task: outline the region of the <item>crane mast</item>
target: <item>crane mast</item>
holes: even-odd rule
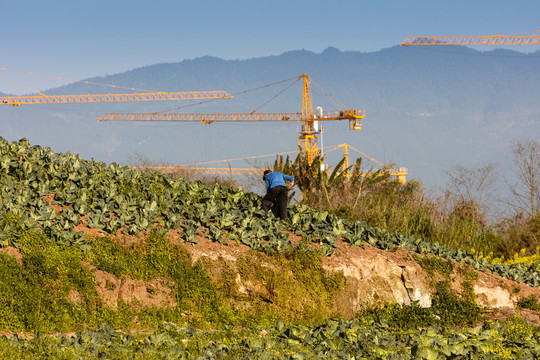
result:
[[[318,140],[317,136],[321,131],[318,127],[318,122],[314,121],[314,118],[311,100],[311,96],[309,86],[310,84],[309,79],[306,74],[302,74],[303,82],[303,90],[301,128],[298,146],[306,155],[307,161],[310,165],[319,152],[318,147]]]
[[[99,121],[154,121],[167,122],[171,121],[188,122],[200,122],[206,124],[211,124],[215,122],[262,122],[269,121],[288,122],[295,121],[301,124],[300,135],[298,139],[298,144],[302,152],[305,153],[308,162],[310,165],[319,152],[317,136],[321,131],[318,125],[318,121],[349,120],[349,128],[352,130],[361,130],[361,121],[366,115],[365,109],[334,111],[328,112],[319,116],[314,116],[311,100],[309,77],[304,73],[297,78],[303,80],[303,88],[302,109],[301,113],[106,113],[97,119]]]

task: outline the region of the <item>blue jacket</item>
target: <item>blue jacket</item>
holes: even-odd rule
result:
[[[285,182],[285,180],[289,181],[293,183],[294,183],[294,178],[291,176],[287,175],[277,172],[273,171],[273,172],[268,173],[265,179],[265,182],[267,191],[277,186],[287,186]]]

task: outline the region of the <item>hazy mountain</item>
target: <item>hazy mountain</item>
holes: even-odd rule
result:
[[[148,90],[175,91],[224,90],[236,95],[234,99],[214,101],[191,107],[185,107],[201,101],[165,102],[139,102],[104,104],[62,104],[0,108],[4,137],[13,141],[25,136],[34,144],[52,147],[55,151],[68,151],[107,162],[125,163],[137,153],[157,161],[161,160],[171,164],[245,157],[297,150],[297,124],[265,123],[226,123],[209,125],[180,123],[97,123],[96,118],[106,112],[148,112],[170,110],[181,112],[271,112],[297,112],[301,110],[302,91],[301,84],[296,84],[259,109],[292,82],[282,83],[253,92],[239,93],[307,73],[312,79],[313,106],[322,106],[327,110],[339,110],[338,106],[317,89],[322,88],[347,108],[365,108],[367,112],[362,131],[349,131],[346,122],[329,122],[324,125],[323,146],[345,143],[382,162],[393,162],[409,169],[409,178],[421,179],[427,186],[444,185],[447,177],[445,171],[456,165],[474,168],[496,161],[505,173],[511,172],[512,157],[509,145],[512,141],[528,138],[540,139],[540,52],[526,54],[503,50],[480,52],[466,47],[401,47],[397,46],[372,53],[343,52],[331,47],[319,54],[303,50],[286,52],[280,55],[244,60],[224,60],[209,56],[173,63],[156,64],[117,74],[93,78],[86,81]],[[121,93],[129,90],[75,83],[67,86],[46,90],[47,94]],[[339,155],[340,150],[328,154],[331,160]],[[231,166],[251,166],[245,163],[232,163]],[[227,166],[223,163],[209,166]]]

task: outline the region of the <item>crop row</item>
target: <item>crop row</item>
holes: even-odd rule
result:
[[[504,325],[499,323],[489,323],[473,328],[464,329],[429,327],[419,331],[396,331],[382,319],[365,318],[356,320],[330,319],[317,326],[285,325],[280,321],[272,328],[240,338],[230,334],[219,341],[214,332],[213,338],[192,328],[180,327],[173,323],[163,323],[154,334],[138,337],[117,331],[105,324],[96,331],[82,331],[71,336],[41,337],[37,333],[34,339],[22,340],[16,336],[0,338],[0,350],[5,354],[15,354],[19,355],[36,353],[53,358],[160,358],[195,359],[383,359],[501,359],[533,359],[540,355],[540,330],[532,328],[519,321],[512,321]]]
[[[373,227],[364,221],[348,221],[324,211],[317,211],[302,204],[289,206],[290,218],[281,222],[271,214],[266,217],[260,206],[260,196],[238,189],[172,178],[158,173],[136,171],[127,167],[85,160],[71,153],[59,154],[48,148],[30,145],[25,138],[13,143],[0,139],[0,198],[2,202],[0,217],[0,246],[19,245],[16,240],[26,231],[44,231],[56,242],[80,247],[84,251],[91,251],[91,244],[81,231],[73,230],[77,225],[82,224],[109,234],[116,234],[121,231],[135,235],[154,226],[178,232],[183,241],[195,244],[203,237],[225,244],[231,239],[257,250],[281,250],[290,247],[289,232],[301,236],[307,241],[319,244],[324,254],[330,256],[334,253],[339,237],[352,246],[362,246],[366,243],[391,252],[399,247],[421,254],[430,254],[465,263],[478,270],[487,270],[504,277],[534,286],[540,286],[539,264],[494,264],[465,250],[455,250],[422,239]],[[18,218],[13,222],[13,214]],[[54,201],[48,201],[53,195]]]

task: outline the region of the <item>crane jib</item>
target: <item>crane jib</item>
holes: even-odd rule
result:
[[[301,113],[106,113],[96,120],[101,121],[150,121],[173,122],[200,122],[206,124],[211,124],[215,122],[244,122],[251,121],[256,122],[275,121],[280,122],[321,121],[344,120],[356,120],[364,118],[366,114],[365,108],[354,110],[332,111],[324,114],[320,117],[315,117],[311,119],[302,119]]]
[[[24,104],[41,104],[64,103],[82,103],[105,102],[143,101],[174,100],[208,99],[229,98],[233,96],[224,91],[198,91],[196,92],[155,92],[143,93],[121,94],[99,94],[77,95],[52,95],[30,96],[12,96],[0,97],[0,105],[7,105],[18,106]]]

